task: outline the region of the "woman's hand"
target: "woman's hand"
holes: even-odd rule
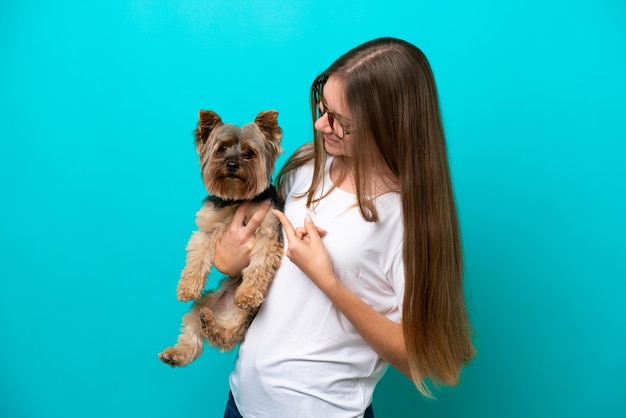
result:
[[[294,228],[291,223],[282,212],[274,209],[274,212],[283,226],[288,243],[286,255],[302,271],[324,292],[328,292],[330,288],[338,283],[338,280],[334,273],[330,257],[321,239],[326,233],[323,229],[316,227],[311,218],[307,215],[305,219],[303,227]]]
[[[249,206],[249,202],[242,203],[238,208],[228,229],[222,237],[216,244],[215,249],[214,265],[217,270],[224,274],[231,276],[236,276],[240,275],[242,270],[249,264],[251,251],[254,246],[255,240],[255,232],[271,207],[269,200],[262,205],[246,223],[246,213]]]

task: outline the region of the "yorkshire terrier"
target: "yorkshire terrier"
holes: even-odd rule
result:
[[[187,245],[186,264],[181,274],[177,290],[178,299],[182,301],[195,300],[192,309],[183,316],[182,331],[175,346],[168,348],[159,354],[161,361],[172,366],[184,366],[192,362],[203,352],[204,340],[221,351],[228,351],[241,341],[264,299],[265,295],[283,256],[283,242],[280,223],[270,209],[255,233],[255,245],[251,252],[250,263],[238,277],[226,277],[217,289],[203,293],[209,272],[213,265],[216,244],[227,230],[239,205],[247,200],[251,202],[247,210],[246,219],[250,218],[263,202],[270,200],[273,208],[282,209],[283,203],[278,197],[271,180],[275,162],[281,151],[282,130],[277,123],[277,111],[265,111],[258,114],[254,122],[239,127],[232,124],[224,124],[219,115],[212,111],[200,111],[195,136],[195,144],[200,160],[202,180],[209,194],[196,216],[197,231],[193,233]]]

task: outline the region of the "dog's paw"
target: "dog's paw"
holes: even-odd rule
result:
[[[158,355],[160,360],[164,363],[170,365],[171,367],[182,366],[182,361],[181,357],[173,347],[169,347]]]
[[[214,316],[212,311],[206,308],[201,308],[199,317],[202,331],[202,332],[205,337],[211,332],[211,330],[215,325],[215,321]]]
[[[201,296],[206,280],[206,275],[203,275],[196,271],[187,267],[182,272],[177,287],[177,296],[179,300],[184,302],[197,299]]]
[[[198,286],[191,286],[179,285],[177,289],[177,297],[179,301],[185,302],[198,299],[201,295],[203,289]]]
[[[238,307],[245,310],[252,311],[256,310],[263,302],[264,298],[262,293],[255,289],[251,289],[244,292],[240,291],[236,292],[234,299],[234,304]]]

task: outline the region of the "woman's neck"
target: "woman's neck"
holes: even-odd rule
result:
[[[344,156],[335,156],[332,160],[329,174],[332,181],[335,186],[344,191],[352,194],[356,194],[356,186],[353,173]]]
[[[331,162],[330,173],[330,177],[336,187],[346,192],[353,194],[357,194],[355,179],[350,157],[340,156],[335,156]],[[372,166],[369,177],[370,183],[366,187],[365,196],[375,196],[399,190],[399,184],[398,180],[386,167],[382,170]]]

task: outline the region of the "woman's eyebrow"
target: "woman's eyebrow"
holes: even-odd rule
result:
[[[344,115],[331,109],[331,108],[327,103],[326,99],[322,96],[322,100],[321,103],[325,108],[326,110],[330,112],[338,118],[343,122],[348,123],[350,122],[349,118],[348,118]]]

